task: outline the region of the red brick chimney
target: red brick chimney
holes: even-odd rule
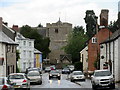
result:
[[[13,25],[12,28],[13,30],[18,32],[19,30],[18,25]]]
[[[103,9],[101,10],[100,19],[100,26],[108,26],[108,14],[109,10],[105,9]]]

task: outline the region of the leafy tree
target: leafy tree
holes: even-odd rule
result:
[[[79,70],[83,71],[83,66],[82,62],[78,61],[79,62],[75,62],[74,67],[75,65],[75,70]]]
[[[43,27],[43,25],[41,23],[37,26],[39,27]]]
[[[87,10],[86,13],[86,15],[84,19],[86,24],[86,30],[87,32],[86,33],[90,39],[95,33],[96,35],[96,26],[97,20],[97,16],[95,16],[95,14],[93,10]]]
[[[46,37],[42,37],[37,31],[37,30],[30,27],[31,26],[26,25],[26,26],[21,27],[20,33],[27,38],[34,39],[35,39],[34,44],[35,48],[42,52],[43,56],[43,58],[46,58],[49,53],[50,53],[49,47],[50,41],[50,39]]]
[[[71,33],[68,38],[68,43],[64,48],[63,46],[64,51],[68,54],[71,54],[72,58],[72,62],[74,63],[80,60],[80,55],[79,57],[80,53],[79,53],[85,45],[85,42],[88,38],[84,31],[83,27],[81,26],[77,26],[75,27],[74,27],[73,31]]]
[[[110,31],[114,33],[115,31],[119,29],[118,26],[118,22],[116,21],[112,22],[112,20],[108,26],[108,29],[110,29]]]

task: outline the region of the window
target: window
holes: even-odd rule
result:
[[[26,41],[25,42],[24,40],[23,45],[26,45]]]
[[[58,33],[58,28],[55,28],[55,33]]]
[[[92,37],[92,43],[97,43],[97,38],[96,37]]]
[[[31,46],[31,42],[29,42],[29,46]]]
[[[26,69],[26,63],[24,61],[23,65],[23,69]]]
[[[29,62],[29,67],[31,67],[31,62]]]
[[[32,53],[33,52],[29,51],[29,57],[31,57]]]
[[[26,57],[26,52],[27,51],[23,50],[23,56]]]

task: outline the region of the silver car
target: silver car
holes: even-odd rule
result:
[[[98,88],[108,88],[115,89],[115,80],[113,76],[109,70],[95,70],[93,75],[91,77],[92,88],[95,90]]]
[[[27,77],[30,81],[30,83],[37,83],[42,84],[42,76],[39,71],[30,71],[27,73]]]
[[[5,90],[10,89],[11,90],[13,88],[7,81],[7,77],[0,77],[0,90],[4,90],[5,88]]]
[[[13,74],[9,74],[8,78],[8,82],[13,85],[14,88],[28,88],[29,90],[30,86],[30,81],[27,79],[25,74],[23,73],[11,73]]]
[[[85,81],[85,77],[83,73],[81,72],[83,71],[73,71],[70,76],[71,83],[72,82],[77,81]]]

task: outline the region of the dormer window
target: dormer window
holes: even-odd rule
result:
[[[58,28],[55,28],[55,33],[58,33]]]
[[[97,38],[96,37],[92,37],[92,43],[97,43]]]

